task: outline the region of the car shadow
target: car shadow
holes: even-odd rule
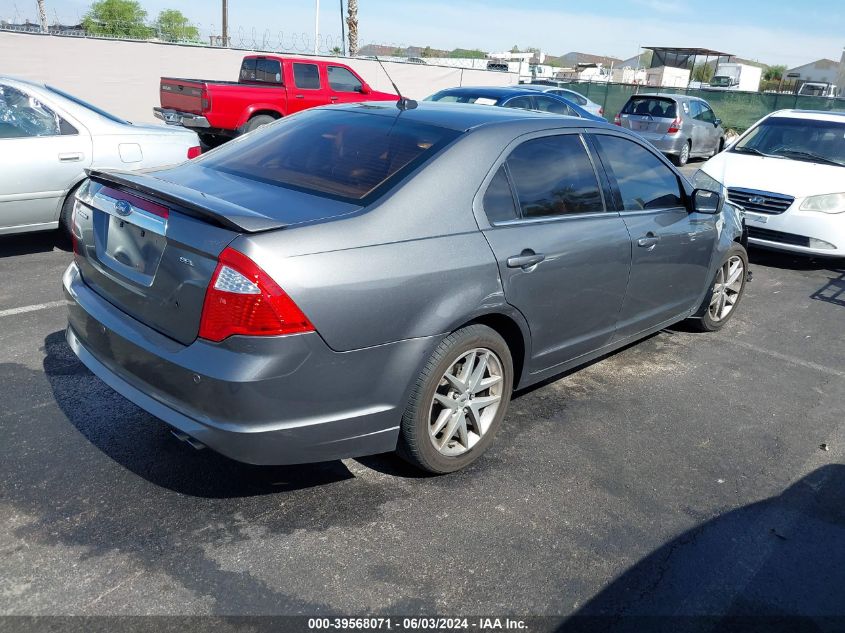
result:
[[[816,270],[832,270],[843,267],[844,259],[810,257],[803,255],[758,248],[752,245],[749,250],[749,264],[765,266],[770,268],[811,271]]]
[[[63,332],[55,332],[46,338],[43,368],[51,387],[55,401],[68,420],[86,439],[103,453],[138,476],[157,486],[190,496],[220,499],[279,493],[325,485],[355,477],[341,461],[295,466],[256,466],[234,461],[209,449],[197,450],[173,438],[168,425],[138,408],[95,378],[73,353],[67,344]],[[97,391],[89,397],[81,397],[80,390],[88,388]]]
[[[791,632],[796,631],[841,631],[845,621],[845,464],[829,464],[816,469],[780,494],[721,514],[673,539],[631,567],[577,611],[560,627],[560,631],[602,631],[608,633],[642,631],[678,632],[729,631]]]
[[[50,252],[57,249],[66,252],[71,251],[72,247],[69,240],[58,231],[47,231],[34,233],[0,236],[0,258],[17,256],[36,253]]]
[[[810,298],[816,300],[840,306],[845,307],[845,266],[843,266],[830,272],[839,276],[834,277],[830,277],[825,285],[811,295]]]

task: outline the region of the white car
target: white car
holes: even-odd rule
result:
[[[126,170],[169,166],[181,162],[200,154],[200,143],[195,132],[182,128],[130,123],[53,87],[13,78],[0,76],[0,235],[4,234],[55,229],[61,225],[67,228],[72,208],[73,193],[86,177],[85,170],[92,168],[112,168]]]
[[[532,89],[560,96],[573,102],[590,113],[600,117],[604,117],[604,111],[602,106],[592,101],[575,91],[548,84],[521,84],[520,88]]]
[[[744,208],[750,243],[767,248],[819,256],[845,257],[845,112],[786,110],[773,113],[760,120],[726,150],[706,162],[693,179],[697,187],[722,190],[730,201]]]

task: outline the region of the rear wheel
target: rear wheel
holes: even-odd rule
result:
[[[680,153],[672,159],[675,164],[680,167],[685,166],[688,162],[690,157],[691,149],[691,142],[687,141],[681,149]]]
[[[444,339],[433,353],[418,379],[403,417],[397,451],[402,458],[414,465],[431,473],[440,474],[456,471],[472,463],[488,448],[504,418],[513,386],[513,362],[508,346],[499,334],[487,326],[476,324],[460,329]]]
[[[703,331],[715,331],[721,329],[733,315],[744,294],[748,271],[748,259],[746,249],[739,244],[734,244],[728,251],[715,275],[713,282],[694,320],[698,328]]]
[[[253,117],[243,126],[242,131],[244,133],[248,133],[264,125],[271,123],[276,120],[273,116],[267,115],[258,115]]]

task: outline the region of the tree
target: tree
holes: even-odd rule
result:
[[[37,0],[37,6],[39,14],[39,19],[41,31],[45,33],[48,32],[48,28],[47,17],[46,13],[45,0]]]
[[[763,79],[767,81],[779,81],[783,78],[785,73],[787,69],[785,65],[775,65],[767,67],[763,75]]]
[[[84,28],[89,34],[140,39],[149,38],[152,34],[150,29],[144,23],[147,13],[136,0],[100,0],[94,2],[90,7],[82,22]]]
[[[156,25],[159,37],[164,40],[173,42],[188,41],[199,41],[199,32],[196,26],[192,25],[187,18],[179,10],[167,9],[160,12],[156,21]]]
[[[340,56],[342,53],[341,47],[337,46],[334,46],[331,51],[334,56]]]
[[[429,58],[434,56],[432,50],[430,46],[426,46],[420,53],[420,57],[425,58]]]
[[[449,53],[449,57],[454,58],[465,58],[482,59],[486,58],[486,53],[480,50],[476,49],[468,49],[456,48]]]
[[[693,69],[692,76],[692,80],[704,84],[709,84],[713,78],[715,70],[712,65],[704,63],[697,66]]]
[[[347,12],[348,12],[346,23],[347,23],[349,48],[349,55],[355,57],[358,52],[358,4],[357,0],[348,0]]]

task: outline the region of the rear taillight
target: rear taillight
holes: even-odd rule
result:
[[[201,93],[201,108],[203,113],[211,109],[211,104],[209,96],[207,91],[204,88]]]
[[[675,118],[670,125],[667,131],[667,134],[672,134],[680,132],[681,121],[679,118]]]
[[[599,116],[604,116],[604,109],[600,107],[598,112]]]
[[[618,114],[614,117],[614,124],[617,125],[621,126],[621,116],[622,115]]]
[[[206,292],[199,331],[200,338],[218,342],[232,335],[261,336],[276,336],[314,331],[314,327],[294,302],[261,268],[245,255],[231,248],[227,248],[219,255],[217,267]]]
[[[201,155],[202,151],[201,146],[196,146],[188,148],[187,153],[187,159],[189,160],[197,157]]]

